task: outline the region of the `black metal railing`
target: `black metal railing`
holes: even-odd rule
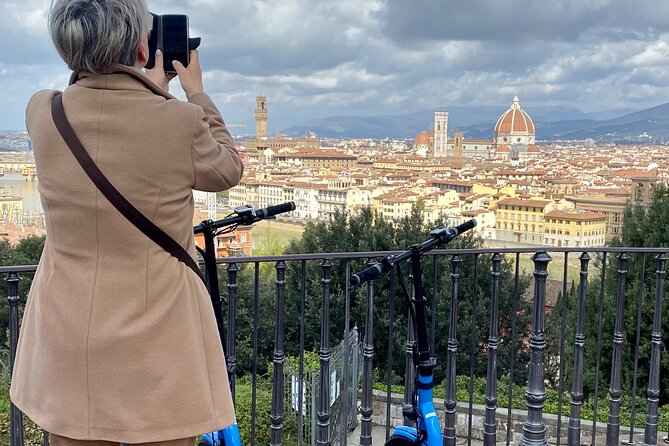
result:
[[[493,249],[435,250],[423,260],[433,266],[425,269],[426,295],[431,304],[430,327],[431,346],[441,368],[434,372],[444,398],[439,408],[446,445],[455,445],[458,437],[494,446],[499,440],[523,445],[570,444],[617,444],[640,442],[652,445],[666,432],[669,390],[661,387],[663,343],[663,308],[666,248],[543,249]],[[372,445],[374,424],[386,424],[385,437],[390,434],[390,425],[409,422],[402,417],[402,406],[410,405],[414,394],[414,371],[409,365],[413,351],[413,336],[396,273],[369,283],[363,291],[351,292],[346,285],[353,270],[363,267],[368,259],[384,257],[389,252],[362,252],[226,258],[218,259],[227,302],[227,349],[233,396],[240,390],[237,384],[251,381],[251,400],[248,418],[249,444],[260,444],[266,430],[269,444],[346,444],[352,428],[360,421],[358,444]],[[9,309],[10,369],[13,365],[19,330],[20,305],[26,298],[19,295],[20,275],[34,273],[35,266],[0,267],[6,278]],[[361,327],[360,363],[349,342],[342,342],[341,365],[332,364],[333,341],[348,340],[350,329]],[[10,445],[25,444],[23,414],[11,406]],[[271,405],[268,413],[261,412],[259,391],[271,368]],[[318,388],[309,387],[313,410],[304,410],[306,395],[302,384],[310,366]],[[298,368],[283,366],[292,357],[298,361]],[[307,352],[317,355],[315,364],[308,365]],[[520,383],[525,390],[520,395],[513,383]],[[609,384],[608,397],[600,389]],[[513,411],[521,402],[525,411]],[[608,399],[608,412],[600,407]],[[404,345],[405,355],[397,354]],[[545,408],[550,402],[551,416]]]

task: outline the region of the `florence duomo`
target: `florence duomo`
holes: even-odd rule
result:
[[[521,107],[517,94],[513,99],[510,107],[498,119],[495,126],[492,140],[478,139],[465,139],[464,134],[460,132],[455,132],[452,138],[448,138],[448,111],[440,110],[434,112],[434,122],[430,131],[422,131],[414,140],[414,148],[418,154],[434,159],[448,159],[455,160],[475,158],[496,158],[517,161],[523,161],[538,154],[540,149],[535,142],[535,129],[533,121],[527,113]]]

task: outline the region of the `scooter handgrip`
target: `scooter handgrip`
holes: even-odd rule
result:
[[[283,213],[292,211],[296,208],[294,202],[287,202],[282,204],[266,207],[268,208],[258,209],[255,214],[262,219],[267,218]]]
[[[475,219],[471,219],[453,228],[456,232],[456,236],[470,230],[474,228],[477,224],[477,223]]]
[[[365,282],[373,280],[380,275],[383,269],[382,265],[379,263],[377,263],[360,272],[361,273],[354,274],[350,277],[349,282],[351,286],[356,286]]]

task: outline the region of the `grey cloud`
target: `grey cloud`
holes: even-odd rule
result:
[[[669,3],[665,0],[571,0],[549,1],[523,0],[411,0],[148,0],[151,10],[160,13],[184,13],[189,15],[192,33],[204,38],[201,51],[207,89],[220,107],[227,122],[248,126],[232,128],[252,133],[255,96],[262,90],[269,98],[271,128],[283,128],[302,120],[333,115],[365,115],[406,113],[452,105],[499,105],[503,110],[517,91],[524,106],[565,105],[584,109],[641,108],[667,99],[669,40]],[[25,101],[38,88],[63,88],[68,73],[45,34],[45,12],[50,0],[3,0],[0,4],[0,39],[8,43],[0,53],[0,70],[13,68],[0,79],[0,92],[4,108],[0,113],[0,128],[22,126]],[[173,92],[180,95],[177,81],[173,81]]]
[[[635,2],[624,0],[572,0],[550,1],[518,0],[480,0],[465,2],[457,0],[421,0],[409,2],[386,0],[384,9],[378,13],[378,18],[384,23],[383,28],[387,35],[400,45],[416,40],[488,40],[523,43],[528,40],[539,40],[543,41],[558,40],[572,41],[580,39],[581,35],[595,32],[609,34],[612,29],[624,30],[642,25],[650,29],[663,31],[669,29],[669,24],[665,19],[669,13],[669,4],[663,0],[643,0]]]

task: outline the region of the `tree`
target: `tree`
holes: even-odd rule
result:
[[[34,265],[38,263],[44,246],[45,240],[45,236],[29,236],[19,241],[16,245],[12,245],[7,238],[0,239],[0,266],[30,265]],[[7,288],[5,283],[5,286],[0,286],[0,339],[1,345],[7,345],[8,339],[7,331],[9,326],[8,313]],[[21,280],[19,284],[19,295],[21,298],[19,311],[22,313],[30,287],[33,279],[32,274],[20,274]]]
[[[586,292],[584,390],[585,398],[594,396],[597,378],[599,378],[599,396],[610,386],[617,302],[617,290],[620,264],[619,254],[609,253],[606,258],[606,266],[603,271],[603,256],[599,254],[593,255],[589,265],[588,288]],[[629,395],[633,387],[635,354],[637,338],[637,319],[640,314],[637,388],[638,403],[645,404],[651,356],[651,338],[655,308],[656,268],[657,264],[653,254],[628,253],[625,283],[622,358],[622,382],[623,394]],[[659,185],[649,206],[629,205],[625,211],[621,235],[609,244],[614,247],[649,247],[666,248],[669,244],[669,231],[665,231],[669,224],[669,189]],[[578,290],[574,289],[568,295],[565,318],[566,322],[565,366],[566,382],[572,378],[574,328],[576,323]],[[669,358],[666,352],[669,345],[669,318],[666,313],[668,302],[664,302],[662,317],[662,341],[660,361],[660,404],[669,403]],[[562,303],[560,300],[547,322],[548,330],[559,331]],[[605,276],[603,291],[601,284],[602,272]],[[548,348],[556,354],[557,345]],[[600,324],[602,335],[599,339]]]
[[[292,243],[287,250],[287,254],[403,250],[410,245],[427,239],[430,228],[423,224],[422,207],[417,205],[410,216],[397,222],[390,222],[382,218],[369,207],[355,213],[336,212],[331,221],[307,224],[301,239]],[[491,264],[491,255],[464,255],[460,266],[460,288],[458,310],[458,374],[470,374],[470,342],[474,347],[474,373],[485,377],[491,286],[491,276],[485,273]],[[299,264],[290,264],[287,275],[287,347],[293,354],[299,350],[299,321],[303,319],[305,326],[305,348],[318,349],[320,341],[322,290],[320,262],[307,262],[306,275],[302,277]],[[393,369],[396,377],[404,375],[404,351],[406,339],[407,313],[403,297],[398,289],[395,294],[395,312],[391,319],[389,311],[390,286],[386,277],[375,281],[374,310],[374,361],[379,373],[384,374],[388,358],[388,327],[393,326]],[[530,313],[528,301],[517,298],[517,339],[511,339],[513,285],[512,264],[505,259],[501,263],[500,288],[500,337],[504,339],[499,348],[499,373],[505,373],[509,367],[507,362],[512,348],[516,350],[516,379],[521,379],[527,358],[527,339]],[[439,358],[435,376],[439,380],[445,376],[451,278],[449,273],[450,257],[436,259],[437,276],[433,277],[432,258],[427,255],[423,261],[423,273],[427,299],[436,299],[435,328],[437,333],[434,351]],[[330,336],[331,344],[342,338],[345,323],[346,262],[333,262],[330,304]],[[364,332],[366,297],[365,291],[358,291],[351,294],[351,326],[357,325]],[[469,235],[458,238],[447,248],[481,248],[483,241]],[[474,283],[472,279],[476,261],[478,279],[476,283],[478,304],[473,308]],[[355,260],[350,262],[352,273],[365,267],[364,260]],[[300,319],[301,292],[305,294],[305,317]],[[528,281],[522,279],[516,296],[523,296]],[[432,320],[431,303],[428,303],[428,319]],[[404,264],[403,275],[408,271]]]

